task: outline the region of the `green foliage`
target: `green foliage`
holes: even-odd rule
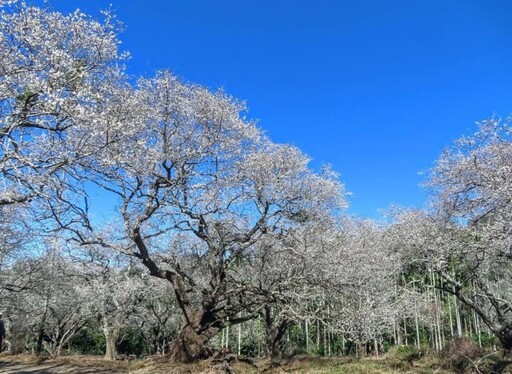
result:
[[[327,350],[323,343],[321,343],[317,346],[315,345],[312,350],[312,353],[319,356],[324,356],[327,354]]]
[[[138,329],[132,328],[128,328],[125,332],[122,339],[118,342],[117,347],[117,351],[119,354],[128,355],[132,354],[138,357],[144,356],[149,352],[149,348],[147,343]]]
[[[258,353],[258,345],[256,341],[252,340],[250,341],[241,343],[240,351],[241,355],[249,357],[257,357]]]
[[[500,344],[499,340],[492,334],[488,333],[481,333],[481,338],[480,340],[483,347],[493,347],[494,345],[499,346]],[[472,340],[478,343],[478,337],[473,335]]]
[[[105,353],[106,342],[104,334],[100,332],[94,324],[86,326],[79,331],[71,340],[69,344],[70,351],[74,353],[97,355],[101,355]]]
[[[382,347],[384,351],[385,352],[389,352],[390,350],[393,346],[391,342],[387,340],[384,340],[382,343]]]
[[[415,346],[409,345],[399,345],[397,346],[392,346],[387,352],[390,357],[403,358],[408,356],[414,354],[418,353],[419,350]]]
[[[302,356],[309,355],[309,352],[303,347],[297,347],[293,350],[292,355],[293,356]]]
[[[306,344],[305,335],[300,325],[296,324],[293,324],[289,329],[290,337],[291,341],[294,343],[293,352],[291,353],[298,354],[309,354],[305,348]]]
[[[332,344],[332,349],[331,353],[334,355],[343,354],[345,353],[343,351],[342,353],[343,347],[342,343],[340,339],[333,339]]]
[[[16,101],[19,103],[24,105],[28,101],[32,99],[36,94],[37,93],[32,91],[28,89],[21,94],[16,97]]]

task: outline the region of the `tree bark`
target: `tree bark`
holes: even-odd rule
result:
[[[279,359],[282,357],[285,349],[285,344],[283,340],[285,334],[287,330],[289,325],[288,321],[283,321],[278,325],[273,327],[269,330],[267,330],[267,342],[268,352],[272,360]]]
[[[509,352],[512,351],[512,323],[511,325],[505,326],[501,328],[498,334],[497,334],[501,344],[504,349]]]
[[[105,329],[104,332],[106,341],[105,360],[112,361],[116,359],[116,345],[118,337],[118,333],[115,331],[111,329]]]
[[[493,320],[492,315],[474,300],[464,294],[462,284],[461,284],[445,273],[440,274],[453,286],[453,289],[445,288],[445,291],[453,294],[456,301],[459,301],[464,304],[476,313],[476,314],[489,329],[499,340],[503,349],[507,351],[512,351],[512,317],[509,315],[512,314],[512,308],[508,303],[504,303],[493,295],[488,289],[484,282],[478,282],[478,288],[484,292],[496,312],[497,317],[497,321]],[[467,331],[467,321],[463,320],[465,325]],[[473,283],[473,287],[476,287],[475,283]]]
[[[273,360],[280,359],[282,356],[286,347],[285,344],[284,338],[289,326],[291,325],[291,321],[285,318],[284,320],[279,321],[275,321],[273,317],[271,307],[267,306],[265,309],[265,325],[266,335],[267,353]]]
[[[365,345],[362,341],[358,340],[356,343],[356,354],[357,358],[362,358],[366,356],[366,343]]]
[[[238,290],[226,298],[226,294],[230,293],[226,279],[225,269],[226,263],[222,260],[223,248],[212,254],[212,260],[209,264],[210,276],[209,286],[205,288],[195,283],[193,279],[180,270],[178,263],[173,270],[163,270],[151,259],[147,248],[140,234],[140,225],[133,229],[132,238],[140,252],[135,256],[142,260],[143,265],[147,267],[151,275],[158,278],[165,279],[172,285],[178,304],[184,316],[184,324],[178,337],[170,346],[169,358],[174,362],[187,363],[210,356],[213,352],[206,346],[211,338],[226,327],[226,347],[229,347],[229,327],[246,321],[256,316],[246,310],[246,306],[240,301],[244,296],[242,290]],[[191,300],[201,298],[201,303],[195,303]],[[242,311],[247,311],[247,315],[240,316]],[[194,216],[193,219],[203,219]],[[248,303],[253,304],[252,298]]]
[[[239,324],[238,328],[238,332],[237,349],[237,354],[240,355],[241,353],[241,324]]]
[[[306,319],[305,322],[305,334],[306,346],[306,350],[309,354],[309,332],[308,323],[308,319]]]
[[[171,345],[169,355],[171,361],[179,363],[189,363],[199,359],[203,359],[208,357],[212,354],[212,350],[207,347],[207,343],[226,326],[226,322],[222,322],[220,317],[210,310],[199,309],[193,312],[189,309],[186,315],[186,321],[177,339]]]
[[[169,356],[173,362],[184,363],[188,363],[200,358],[202,354],[206,354],[203,350],[209,338],[196,332],[190,325],[183,326],[183,328],[177,340],[174,341],[171,345]]]
[[[38,331],[38,336],[36,348],[36,352],[37,356],[40,356],[43,352],[43,345],[45,332],[45,328],[48,311],[49,300],[50,296],[49,297],[49,292],[47,289],[47,295],[45,301],[45,310],[39,324]]]

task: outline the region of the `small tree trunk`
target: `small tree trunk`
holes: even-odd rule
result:
[[[408,340],[407,323],[406,319],[405,317],[403,321],[404,325],[404,331],[405,345],[408,346]]]
[[[325,325],[322,325],[323,331],[323,344],[322,355],[325,356],[327,355],[327,330]]]
[[[229,330],[229,326],[230,325],[226,326],[226,341],[225,348],[229,349],[229,337],[230,331],[229,333],[230,328]]]
[[[237,349],[237,353],[240,357],[241,351],[241,324],[239,324],[238,327],[238,336]]]
[[[317,318],[316,325],[316,348],[317,352],[319,351],[320,347],[320,343],[321,337],[320,339],[321,333],[320,326],[320,322]]]
[[[456,323],[457,335],[458,337],[462,337],[462,327],[460,311],[460,307],[456,296],[454,294],[453,298],[454,302],[455,318]],[[455,293],[455,289],[454,287],[454,291]]]
[[[453,321],[452,312],[451,299],[448,295],[447,299],[448,311],[449,318],[450,332],[450,336],[453,340],[454,334]]]
[[[258,334],[258,340],[257,338],[258,344],[258,357],[262,357],[262,335],[260,334]],[[262,326],[261,315],[259,315],[258,318],[258,327],[261,328]]]
[[[309,354],[309,334],[308,323],[308,319],[306,319],[305,322],[305,334],[306,346],[306,350]]]
[[[396,344],[398,345],[402,345],[401,329],[400,325],[400,321],[399,320],[396,324]]]
[[[48,297],[46,300],[45,309],[44,313],[39,324],[38,331],[38,336],[36,348],[36,353],[38,356],[42,354],[43,350],[43,344],[45,332],[45,328],[48,309],[48,302],[49,304]]]
[[[43,353],[43,348],[44,332],[43,328],[40,328],[38,334],[38,336],[36,348],[36,355],[39,356]]]

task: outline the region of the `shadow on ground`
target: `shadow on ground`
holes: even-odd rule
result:
[[[68,365],[61,363],[34,363],[12,362],[0,362],[0,372],[4,374],[78,374],[126,374],[126,371],[121,371],[108,369],[96,368],[79,367]]]

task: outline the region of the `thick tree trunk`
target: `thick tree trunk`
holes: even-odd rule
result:
[[[362,343],[361,341],[357,341],[356,344],[356,356],[359,358],[364,358],[366,355],[366,344]]]
[[[55,347],[52,355],[55,357],[60,357],[62,353],[62,346],[60,343]]]
[[[284,352],[285,348],[285,344],[283,339],[289,325],[287,321],[282,321],[279,325],[275,326],[267,327],[267,348],[269,356],[273,359],[277,359],[281,358]]]
[[[265,323],[266,335],[267,353],[273,360],[277,360],[281,358],[284,352],[285,348],[285,344],[284,337],[291,323],[291,321],[287,319],[278,322],[273,319],[272,310],[268,305],[265,309],[265,317],[264,315]]]
[[[512,351],[512,325],[507,325],[509,326],[503,327],[500,332],[499,330],[498,337],[503,348],[507,351]]]
[[[209,339],[208,337],[197,333],[190,325],[186,325],[182,330],[177,340],[174,341],[171,345],[169,356],[173,362],[188,363],[200,358],[205,353],[204,350],[206,344]]]
[[[115,360],[116,356],[116,344],[118,336],[118,333],[110,329],[106,329],[104,332],[106,340],[105,360],[111,361]]]
[[[140,233],[140,226],[138,223],[133,229],[131,236],[139,251],[136,255],[148,269],[151,275],[158,278],[165,279],[172,285],[178,304],[183,313],[185,324],[177,339],[171,345],[168,357],[175,362],[187,363],[205,357],[211,352],[206,345],[212,337],[219,333],[222,329],[232,325],[244,322],[255,316],[249,313],[243,317],[237,317],[241,311],[246,311],[243,298],[247,296],[241,291],[228,290],[225,271],[229,262],[224,262],[225,246],[212,249],[210,260],[208,264],[210,272],[210,279],[208,287],[204,288],[183,272],[177,262],[174,270],[163,270],[151,259],[148,249]],[[182,212],[188,214],[191,219],[200,221],[202,226],[206,223],[201,215],[192,214],[187,210]],[[211,244],[207,235],[203,232],[195,231],[197,236]],[[253,233],[241,242],[242,247],[248,246]],[[200,307],[194,301],[199,297],[202,301]],[[254,300],[246,300],[250,305],[254,304]],[[147,219],[153,211],[148,211]]]

